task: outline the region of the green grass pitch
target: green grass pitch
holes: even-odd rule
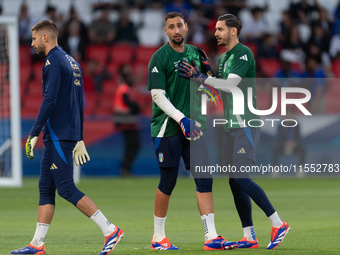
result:
[[[264,213],[253,203],[253,217],[256,234],[259,242],[259,248],[245,250],[239,249],[232,251],[203,251],[204,234],[201,220],[196,205],[194,180],[187,178],[180,178],[171,198],[166,226],[166,233],[173,244],[179,247],[180,251],[165,251],[175,254],[220,254],[224,253],[245,254],[340,254],[340,224],[339,220],[340,210],[340,192],[339,179],[254,179],[258,184],[263,187],[282,219],[286,220],[291,226],[291,230],[281,245],[272,251],[265,250],[269,241],[271,225]],[[109,220],[124,230],[125,236],[111,254],[154,254],[163,252],[148,249],[153,232],[153,207],[155,190],[158,184],[158,178],[113,178],[91,179],[83,178],[77,187],[92,198]],[[11,250],[23,247],[30,242],[35,230],[37,213],[38,193],[38,180],[34,178],[26,178],[22,189],[0,188],[0,254],[10,254]],[[48,255],[75,255],[98,254],[102,248],[104,239],[98,227],[69,203],[57,196],[56,211],[45,241],[46,250]],[[215,221],[218,234],[222,235],[228,240],[239,240],[243,234],[240,222],[233,201],[227,179],[214,179],[214,187]]]

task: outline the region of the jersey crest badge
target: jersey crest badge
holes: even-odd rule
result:
[[[227,69],[228,65],[228,61],[226,61],[224,66],[223,71],[225,73]]]
[[[164,160],[164,158],[163,153],[159,153],[159,162],[163,162]]]

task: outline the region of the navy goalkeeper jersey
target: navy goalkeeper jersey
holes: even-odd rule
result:
[[[69,55],[58,46],[51,49],[48,54],[42,68],[43,76],[42,86],[43,92],[43,98],[38,115],[32,128],[30,133],[32,137],[37,136],[43,128],[43,141],[56,140],[65,140],[78,141],[83,140],[84,99],[82,74],[79,64]]]

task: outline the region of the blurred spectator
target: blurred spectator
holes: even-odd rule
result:
[[[31,27],[34,25],[32,21],[32,17],[29,15],[27,3],[23,2],[20,7],[20,11],[18,19],[19,27],[19,37],[20,43],[30,43],[31,39],[32,32],[31,31]]]
[[[338,30],[340,26],[340,0],[338,4],[338,5],[335,11],[334,12],[334,21],[332,31],[333,35],[334,35],[338,34]]]
[[[190,23],[190,27],[188,31],[188,33],[187,40],[193,44],[196,45],[196,44],[200,45],[206,43],[206,35],[207,25],[209,21],[204,15],[204,12],[201,10],[196,10],[191,16],[189,21]]]
[[[279,124],[277,139],[274,145],[274,151],[273,156],[274,166],[279,166],[279,157],[282,155],[288,156],[297,155],[298,157],[298,165],[303,165],[305,158],[305,147],[303,144],[300,133],[300,126],[298,125],[294,127],[295,121],[286,121],[285,124],[290,127],[285,127]],[[291,107],[288,107],[285,119],[290,119],[295,120],[294,111]]]
[[[312,22],[312,27],[313,29],[315,25],[321,25],[321,26],[323,29],[323,34],[329,38],[332,36],[332,32],[333,24],[332,20],[330,19],[328,13],[326,9],[322,7],[320,10],[319,14],[319,18],[316,20]]]
[[[114,25],[109,19],[109,13],[110,15],[109,9],[104,9],[100,18],[96,20],[93,21],[89,29],[89,39],[91,43],[104,44],[108,44],[112,43],[115,37],[116,33],[116,29]]]
[[[213,10],[215,5],[218,5],[222,2],[219,0],[192,0],[191,2],[194,10],[195,10],[194,12],[200,11],[199,12],[203,13],[204,17],[208,18],[208,19],[212,17],[213,13]],[[195,14],[196,13],[192,14],[195,15]],[[191,25],[193,25],[192,23]]]
[[[263,11],[264,10],[259,7],[255,7],[251,9],[252,17],[252,18],[243,22],[243,26],[242,30],[241,37],[248,41],[251,41],[256,43],[260,46],[260,41],[263,35],[267,30],[267,28],[266,23],[263,17]]]
[[[206,42],[210,49],[210,51],[214,52],[216,56],[219,54],[220,55],[218,52],[218,48],[216,39],[215,34],[216,28],[215,28],[218,17],[226,13],[226,12],[225,8],[221,5],[215,5],[213,11],[213,15],[209,20],[207,25],[206,38]],[[218,59],[219,58],[217,58],[216,62],[217,64]],[[213,62],[215,61],[210,61]]]
[[[278,39],[281,44],[285,42],[287,34],[288,34],[290,30],[292,25],[293,25],[293,21],[290,16],[289,11],[284,11],[282,14],[282,19],[280,23],[280,30],[278,34]]]
[[[281,60],[281,66],[282,66],[275,75],[276,78],[296,78],[300,77],[300,73],[296,70],[293,69],[291,63],[287,61]],[[281,86],[286,88],[287,84],[282,84],[281,82]]]
[[[295,24],[290,27],[282,46],[281,57],[284,61],[299,63],[300,63],[302,67],[303,64],[305,59],[305,54],[303,50],[304,49],[304,45],[301,40],[300,37],[299,29],[298,28]]]
[[[238,16],[239,13],[241,9],[245,8],[247,5],[247,4],[246,0],[230,0],[226,1],[223,1],[223,6],[227,8],[227,12],[232,14],[236,16]]]
[[[298,78],[302,75],[301,74],[298,70],[293,69],[292,65],[291,63],[287,61],[281,60],[281,67],[275,75],[274,77],[279,79],[275,79],[274,81],[276,86],[279,87],[291,87],[295,86],[295,84],[299,82],[299,79],[291,79],[294,78]]]
[[[317,59],[310,57],[308,57],[306,61],[306,71],[300,76],[303,78],[311,78],[305,80],[307,89],[311,92],[310,109],[311,113],[323,113],[326,105],[325,95],[326,93],[326,89],[327,85],[326,76]]]
[[[134,77],[131,66],[128,64],[123,64],[119,69],[120,81],[116,92],[114,97],[113,104],[114,120],[116,129],[122,132],[124,139],[125,146],[124,151],[120,173],[123,176],[127,176],[132,175],[131,171],[131,167],[135,159],[140,148],[139,121],[138,115],[139,111],[139,106],[137,100],[133,100],[132,92],[132,88],[135,83]]]
[[[84,81],[85,87],[84,89],[89,92],[94,91],[98,94],[102,94],[102,85],[103,81],[107,80],[112,78],[110,74],[108,72],[106,68],[105,64],[99,62],[96,60],[92,59],[88,61],[87,66],[85,70],[84,77]]]
[[[192,7],[189,1],[183,0],[174,0],[172,1],[168,1],[166,5],[165,6],[165,12],[166,14],[170,12],[178,12],[184,15],[185,20],[188,20],[190,11],[191,11]]]
[[[130,21],[130,9],[126,9],[121,12],[121,15],[116,27],[116,33],[115,42],[119,43],[122,42],[126,42],[130,43],[137,44],[138,42],[136,34],[136,29],[134,25],[135,24]]]
[[[338,33],[332,36],[330,43],[330,51],[329,49],[330,54],[333,59],[340,59],[340,26],[338,29]]]
[[[259,47],[257,57],[272,58],[277,58],[278,56],[276,44],[274,40],[272,35],[268,33],[265,33],[262,38],[262,42]]]
[[[116,8],[119,1],[120,0],[91,0],[91,6],[93,11],[101,10],[106,9],[111,9]]]
[[[331,61],[329,53],[326,51],[321,52],[321,50],[320,46],[313,42],[307,44],[306,55],[309,57],[313,58],[319,63],[321,63],[322,67],[322,69],[327,73],[327,77],[331,75]]]
[[[69,15],[69,19],[65,22],[61,29],[60,28],[59,36],[63,41],[64,39],[64,37],[68,37],[68,29],[71,23],[75,21],[80,24],[80,35],[83,40],[87,40],[85,41],[88,42],[88,33],[87,28],[84,23],[80,20],[77,12],[75,8],[72,6],[70,9]]]
[[[319,48],[321,53],[324,52],[328,52],[329,50],[329,48],[330,38],[328,34],[325,33],[328,32],[324,30],[321,24],[322,23],[314,23],[312,34],[308,42],[308,44],[315,44]]]
[[[297,3],[293,2],[291,3],[289,11],[291,16],[294,21],[294,22],[301,23],[308,25],[310,25],[312,21],[312,16],[313,12],[318,11],[320,11],[322,7],[319,4],[317,0],[313,0],[314,4],[315,5],[310,5],[308,0],[301,0]]]
[[[59,31],[62,27],[63,23],[63,14],[61,13],[57,13],[56,7],[52,6],[53,5],[48,5],[45,12],[46,16],[45,15],[44,19],[48,19],[53,21],[57,26],[57,27]]]
[[[87,40],[86,36],[85,39],[81,34],[81,24],[78,20],[74,20],[68,24],[67,31],[66,35],[61,43],[62,48],[69,54],[78,62],[86,60],[85,59],[85,53],[87,44]]]

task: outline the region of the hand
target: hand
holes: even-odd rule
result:
[[[204,81],[208,78],[207,75],[206,75],[202,73],[198,70],[198,66],[196,65],[195,61],[192,61],[192,65],[190,65],[188,61],[185,59],[183,59],[178,65],[178,70],[180,71],[179,76],[184,78],[191,79],[191,78],[195,80],[196,82],[200,83],[204,83]]]
[[[185,136],[188,140],[192,140],[194,141],[200,138],[203,134],[203,132],[198,128],[202,127],[200,123],[190,119],[183,117],[179,122],[180,125],[183,132]]]
[[[87,152],[85,145],[83,141],[78,141],[73,150],[73,155],[75,163],[77,166],[86,164],[87,161],[90,161],[90,158],[88,153]]]
[[[26,142],[26,154],[28,158],[32,160],[34,157],[34,155],[33,150],[37,142],[38,136],[36,136],[32,138],[30,134]]]
[[[215,99],[216,97],[219,98],[217,91],[213,88],[208,85],[202,84],[198,87],[199,92],[200,91],[204,91],[204,93],[207,97],[207,101],[214,101],[216,105],[216,101]]]
[[[211,67],[208,57],[204,51],[201,47],[199,47],[197,48],[200,55],[200,57],[201,65],[202,69],[206,75],[215,77],[215,75],[212,70]]]

